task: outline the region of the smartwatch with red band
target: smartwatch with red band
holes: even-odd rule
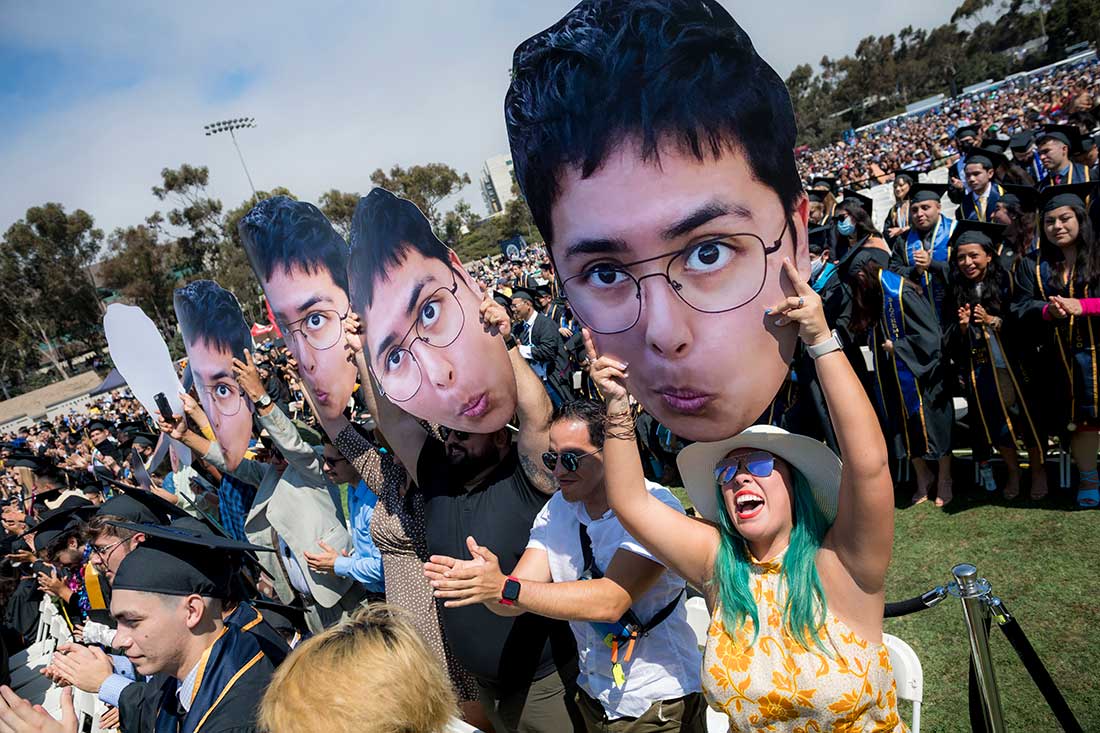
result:
[[[521,587],[519,580],[512,576],[508,576],[502,590],[501,597],[498,603],[508,606],[514,606],[518,598]]]

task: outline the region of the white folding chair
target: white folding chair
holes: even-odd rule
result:
[[[883,633],[883,642],[889,653],[899,700],[907,700],[912,703],[913,711],[910,729],[911,733],[920,733],[920,715],[923,696],[923,670],[919,659],[912,647],[898,637]]]
[[[685,603],[687,614],[687,620],[690,626],[695,633],[698,645],[701,649],[706,646],[707,635],[710,623],[710,615],[706,607],[705,598],[696,596],[689,598]]]

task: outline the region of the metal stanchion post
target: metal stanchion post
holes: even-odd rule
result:
[[[951,570],[956,582],[963,609],[964,618],[968,631],[972,657],[979,687],[982,695],[983,710],[988,733],[1005,733],[1003,714],[994,672],[989,644],[988,624],[989,610],[986,601],[989,590],[988,583],[978,577],[976,568],[969,564],[958,564]]]

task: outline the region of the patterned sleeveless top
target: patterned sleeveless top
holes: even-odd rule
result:
[[[702,688],[711,707],[729,716],[731,732],[764,730],[797,733],[906,731],[897,711],[897,696],[888,651],[882,644],[871,644],[859,638],[849,627],[829,612],[818,636],[832,655],[826,655],[816,646],[806,651],[783,628],[783,599],[780,574],[782,555],[763,564],[751,557],[750,582],[760,618],[760,632],[753,645],[753,621],[747,618],[741,628],[731,633],[723,623],[719,609],[712,615],[703,662]]]

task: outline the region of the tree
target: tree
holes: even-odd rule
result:
[[[108,258],[101,264],[100,271],[105,286],[118,292],[130,303],[139,307],[154,320],[163,333],[171,333],[174,329],[175,319],[173,313],[173,292],[175,280],[170,265],[171,254],[170,246],[160,243],[158,230],[147,224],[116,229],[108,239]]]
[[[334,188],[320,195],[319,202],[321,211],[346,240],[350,240],[350,236],[352,220],[356,206],[360,197],[359,193],[345,193]]]
[[[415,165],[405,169],[398,165],[393,166],[387,175],[382,169],[378,169],[369,177],[373,183],[414,202],[430,221],[438,236],[442,239],[443,214],[437,210],[438,203],[471,182],[470,176],[442,163],[432,163],[424,165]]]
[[[103,343],[101,320],[103,308],[88,270],[103,241],[103,232],[95,228],[92,216],[79,209],[67,215],[60,203],[49,203],[27,209],[25,217],[7,229],[0,247],[0,281],[9,284],[0,294],[5,304],[3,311],[9,322],[4,325],[17,331],[25,341],[41,346],[47,358],[64,379],[69,375],[61,362],[66,358],[67,344],[81,344],[84,350],[100,348]]]
[[[209,169],[205,166],[194,166],[184,163],[177,169],[165,168],[161,170],[162,184],[151,188],[153,193],[160,201],[168,201],[175,206],[168,211],[167,220],[172,226],[185,229],[188,233],[177,239],[178,267],[194,273],[202,272],[207,266],[206,258],[210,256],[223,233],[222,202],[205,195],[209,177]]]

